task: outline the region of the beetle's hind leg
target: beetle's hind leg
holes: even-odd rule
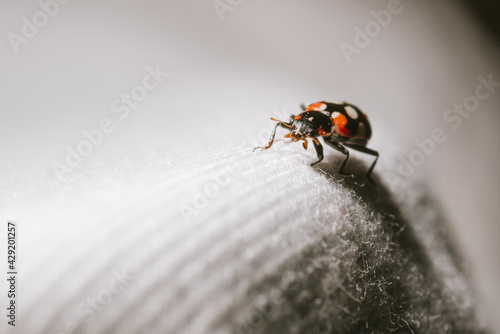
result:
[[[348,147],[361,152],[364,153],[372,155],[376,157],[374,161],[368,171],[366,175],[371,181],[371,174],[377,161],[379,157],[379,153],[376,151],[360,145],[347,143],[343,144]]]

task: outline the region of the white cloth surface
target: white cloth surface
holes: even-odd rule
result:
[[[498,318],[498,200],[500,155],[492,143],[498,143],[498,90],[454,130],[442,120],[445,111],[475,93],[478,76],[500,78],[498,67],[499,52],[456,1],[401,1],[403,11],[348,63],[339,46],[343,42],[355,45],[356,29],[375,21],[372,13],[388,9],[388,0],[356,2],[246,1],[220,21],[212,2],[69,2],[17,55],[5,39],[0,65],[2,76],[0,211],[2,235],[7,218],[19,224],[19,318],[14,333],[70,333],[73,323],[84,325],[84,333],[227,332],[233,331],[287,333],[343,329],[357,333],[381,326],[380,333],[401,326],[400,332],[456,332],[464,325],[469,333],[484,326],[475,320],[474,296],[447,241],[457,235],[472,266],[493,323],[500,329]],[[298,104],[333,98],[346,100],[360,106],[370,116],[375,134],[369,146],[382,152],[375,173],[382,177],[401,163],[383,150],[412,142],[401,155],[406,158],[417,148],[413,141],[428,138],[437,126],[444,129],[449,139],[417,169],[433,169],[434,177],[392,187],[382,204],[370,187],[335,181],[339,155],[325,147],[326,162],[313,170],[307,166],[315,155],[289,145],[254,156],[246,145],[239,155],[234,147],[198,153],[192,150],[260,134],[269,117],[298,111]],[[116,130],[72,173],[61,180],[41,174],[55,161],[65,161],[67,145],[74,148],[84,137],[81,131],[94,129],[103,118],[115,120]],[[147,66],[158,67],[172,74],[122,121],[109,105],[141,83]],[[23,16],[31,19],[40,8],[33,2],[5,2],[2,19],[4,36],[10,32],[21,33]],[[204,201],[197,191],[215,182],[210,173],[220,174],[226,168],[240,167],[214,197]],[[436,195],[444,204],[454,226],[448,233],[427,186],[437,188]],[[395,230],[405,221],[404,242],[391,239],[391,215],[395,215]],[[198,203],[201,207],[186,221],[179,206]],[[130,145],[157,153],[142,159],[128,152]],[[131,158],[113,163],[89,163],[117,156]],[[402,282],[406,295],[385,293]],[[260,305],[271,299],[276,307],[264,312]],[[171,151],[187,151],[186,157],[171,157]],[[20,172],[35,170],[30,178],[19,178]],[[405,140],[379,139],[387,133]],[[0,287],[3,302],[6,281],[1,280]],[[361,176],[365,168],[348,167]],[[135,277],[119,284],[127,272]]]
[[[341,156],[327,148],[325,161],[316,168],[309,167],[315,153],[303,151],[298,144],[285,145],[279,140],[271,150],[253,154],[249,146],[232,147],[172,157],[157,154],[116,164],[86,166],[61,180],[37,177],[21,186],[34,192],[20,191],[22,207],[12,206],[10,212],[19,224],[21,261],[19,326],[11,333],[69,333],[77,326],[73,333],[365,333],[396,331],[400,333],[478,333],[486,327],[478,317],[474,294],[449,239],[445,221],[436,202],[424,184],[412,179],[389,190],[378,176],[383,175],[391,159],[388,155],[375,169],[376,186],[362,176],[367,167],[356,154],[346,168],[358,175],[348,179],[335,173]]]

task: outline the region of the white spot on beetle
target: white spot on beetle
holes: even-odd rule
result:
[[[357,119],[358,117],[358,112],[351,106],[345,106],[344,108],[348,115],[353,119]]]
[[[331,114],[331,118],[334,119],[338,117],[339,115],[340,117],[340,113],[338,112],[334,112]]]
[[[314,117],[309,117],[308,119],[311,123],[314,119]]]

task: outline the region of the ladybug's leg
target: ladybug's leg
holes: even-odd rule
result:
[[[257,147],[252,150],[255,151],[258,149],[262,150],[266,150],[270,148],[273,144],[275,137],[276,131],[278,126],[280,126],[284,128],[291,128],[292,126],[293,125],[286,123],[282,122],[278,122],[280,123],[277,123],[273,130],[271,135],[267,146],[263,147]]]
[[[316,139],[314,137],[313,141],[314,147],[316,151],[318,157],[318,161],[311,163],[311,166],[313,166],[317,164],[322,161],[324,157],[323,152],[323,147],[320,142]]]
[[[302,103],[301,102],[300,106],[303,111],[305,111],[307,109],[305,105]]]
[[[370,176],[379,157],[379,153],[378,152],[368,148],[364,146],[353,144],[345,143],[344,145],[348,147],[364,153],[372,155],[376,157],[369,170],[368,171],[366,176],[370,179],[372,178]]]
[[[342,162],[338,170],[338,173],[343,174],[347,174],[349,173],[345,173],[343,169],[347,162],[349,157],[349,151],[343,146],[339,143],[334,141],[329,140],[325,138],[324,137],[326,145],[327,144],[338,151],[346,155],[345,159]]]

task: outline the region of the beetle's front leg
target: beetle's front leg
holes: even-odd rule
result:
[[[311,163],[311,166],[313,166],[317,164],[322,161],[324,157],[323,152],[323,147],[319,140],[315,138],[313,138],[313,143],[318,157],[318,161]]]
[[[269,149],[273,144],[277,128],[277,127],[281,125],[281,123],[277,123],[273,130],[267,146],[263,147],[256,147],[253,149],[253,153],[254,152],[259,149],[260,151]]]

